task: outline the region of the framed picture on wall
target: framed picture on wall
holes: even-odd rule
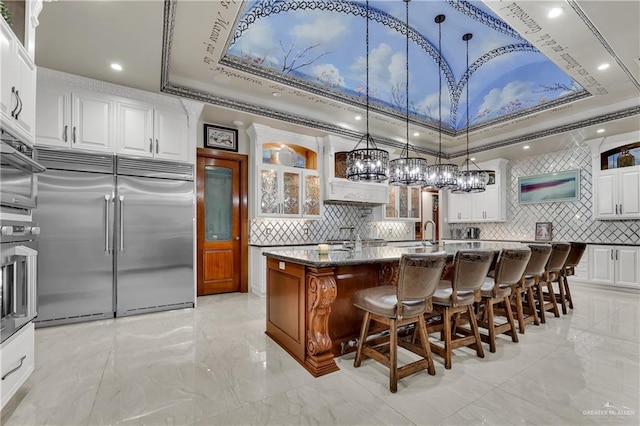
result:
[[[535,241],[552,241],[552,222],[537,222],[535,229]]]
[[[580,169],[563,171],[531,176],[518,177],[518,200],[520,204],[571,201],[579,201],[580,191]]]
[[[238,133],[237,129],[228,128],[214,125],[204,124],[204,148],[210,148],[238,152]]]

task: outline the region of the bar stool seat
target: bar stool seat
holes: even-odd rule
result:
[[[355,293],[353,304],[358,307],[371,313],[388,317],[394,317],[396,314],[398,300],[397,295],[398,287],[391,285],[371,288],[366,291],[359,291]],[[423,314],[426,308],[426,300],[421,300],[417,301],[403,301],[403,317],[414,317]]]
[[[515,286],[513,291],[515,298],[516,315],[519,326],[519,333],[525,334],[525,325],[532,322],[536,325],[539,325],[539,321],[534,294],[534,290],[537,286],[544,272],[546,264],[550,256],[552,248],[550,244],[531,244],[528,246],[531,251],[531,256],[525,269],[524,274],[519,284]],[[527,294],[527,303],[525,306],[523,296]]]
[[[481,288],[481,296],[486,298],[493,297],[494,293],[494,278],[488,277],[484,282]],[[499,298],[510,297],[512,289],[510,285],[500,285],[495,291],[495,297]]]
[[[446,370],[452,367],[452,350],[464,346],[475,348],[477,356],[483,358],[484,353],[473,307],[474,303],[480,300],[480,289],[488,272],[494,257],[494,252],[489,250],[461,250],[456,253],[453,265],[452,281],[442,280],[432,299],[433,303],[433,312],[425,315],[429,322],[427,329],[429,333],[440,332],[441,345],[430,341],[431,351],[443,357]],[[469,328],[465,328],[460,325],[463,320],[469,322]]]
[[[557,302],[561,304],[563,314],[567,314],[567,304],[570,309],[574,309],[569,283],[567,277],[575,274],[575,269],[579,264],[586,250],[586,243],[571,242],[571,247],[565,263],[560,271],[558,279],[559,293],[555,294]]]
[[[365,311],[353,367],[359,367],[365,358],[371,358],[389,368],[389,388],[392,393],[397,392],[397,384],[399,379],[426,369],[430,375],[435,375],[435,369],[428,339],[424,314],[432,308],[431,298],[438,286],[447,257],[445,252],[424,254],[403,254],[400,263],[397,286],[379,286],[358,291],[354,295],[354,305]],[[371,320],[388,327],[389,333],[388,341],[374,346],[366,343]],[[420,356],[420,360],[409,363],[399,368],[397,364],[398,346],[408,350]],[[414,342],[398,338],[398,328],[413,325],[420,339],[420,346]]]
[[[478,323],[479,327],[487,329],[488,334],[481,333],[481,339],[489,344],[491,353],[496,351],[496,336],[502,333],[509,334],[513,342],[517,343],[518,339],[510,301],[512,290],[521,280],[531,255],[531,250],[527,247],[522,248],[506,249],[500,251],[495,270],[494,278],[490,277],[486,278],[481,289],[482,301],[482,311]],[[496,323],[495,318],[496,314],[506,317],[507,322],[500,324]],[[503,309],[495,309],[501,305]]]
[[[560,316],[553,286],[553,282],[558,280],[562,269],[569,254],[571,246],[569,243],[553,243],[550,257],[546,265],[542,280],[537,284],[538,306],[541,323],[546,323],[545,311],[553,311],[555,318]],[[547,292],[544,292],[543,286],[547,286]]]

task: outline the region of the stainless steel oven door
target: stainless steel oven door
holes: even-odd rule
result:
[[[0,187],[0,205],[10,207],[24,209],[31,209],[36,208],[37,174],[46,170],[45,168],[35,161],[36,153],[34,149],[24,143],[6,138],[0,139],[0,180],[2,184]],[[1,134],[5,136],[6,132]]]
[[[0,257],[1,275],[0,307],[1,311],[0,328],[0,340],[3,342],[37,315],[37,256],[37,241],[24,241],[26,242],[5,243],[1,244],[1,253]]]

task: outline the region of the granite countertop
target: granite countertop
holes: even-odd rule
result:
[[[473,241],[488,242],[516,242],[526,244],[540,244],[560,242],[580,242],[585,243],[589,245],[605,245],[628,246],[639,246],[640,244],[636,243],[622,243],[614,242],[592,241],[561,240],[546,241],[530,240],[486,240],[480,239]],[[467,239],[458,240],[453,239],[444,239],[450,241],[471,241]]]
[[[522,247],[522,244],[515,242],[492,242],[482,241],[451,243],[424,246],[417,240],[415,246],[401,247],[388,246],[376,247],[363,247],[362,252],[353,252],[342,249],[331,249],[328,254],[319,254],[317,249],[281,249],[266,251],[262,255],[279,260],[291,262],[307,266],[320,267],[377,263],[399,260],[403,253],[430,253],[444,251],[449,255],[454,255],[457,251],[467,249],[484,249],[496,251],[505,248],[513,248]]]

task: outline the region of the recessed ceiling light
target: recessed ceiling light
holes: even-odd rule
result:
[[[523,149],[527,150],[528,149],[531,147],[529,145],[525,145],[524,147],[523,145]]]
[[[604,63],[600,65],[596,68],[599,70],[604,70],[609,68],[610,66],[610,64],[608,63]]]
[[[272,92],[272,96],[275,97],[281,97],[282,95],[282,93],[278,92]]]
[[[472,161],[475,161],[476,159],[477,158],[473,157],[469,159]]]
[[[110,66],[113,70],[120,71],[124,70],[123,69],[123,68],[120,64],[116,63],[111,63]]]
[[[548,15],[549,18],[555,18],[559,16],[563,13],[564,9],[561,7],[556,7],[549,10]]]
[[[359,115],[357,115],[356,117],[355,115],[355,120],[359,121],[360,120],[363,118]]]
[[[245,123],[239,120],[234,120],[236,121],[231,122],[235,125],[239,127],[243,126],[244,124]]]
[[[421,134],[418,132],[414,132],[413,136],[417,137],[418,136]]]
[[[602,129],[598,129],[597,132],[597,133],[601,133],[605,132],[605,129],[601,128]]]

